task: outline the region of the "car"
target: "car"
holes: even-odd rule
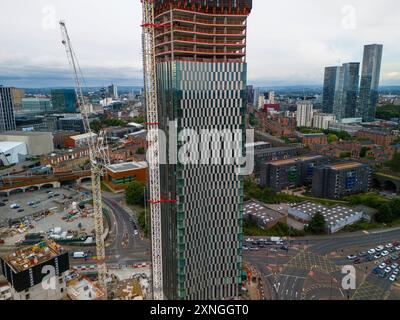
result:
[[[30,201],[26,204],[29,206],[33,206],[34,204],[34,202]]]
[[[14,209],[18,209],[22,207],[18,204],[13,204],[9,206],[11,207],[9,208]]]
[[[260,244],[257,246],[261,249],[265,248],[266,247],[262,244]]]
[[[255,247],[250,247],[250,251],[259,251],[259,248]]]
[[[399,272],[399,270],[397,269],[393,271],[392,274],[398,276]]]
[[[247,251],[248,250],[250,249],[246,246],[243,246],[243,250]]]
[[[20,209],[16,212],[20,213],[26,211],[24,209]]]
[[[369,262],[373,260],[375,259],[371,256],[368,256],[364,259],[368,262]]]
[[[59,197],[60,195],[61,194],[56,194],[58,193],[54,194],[54,197]]]
[[[400,246],[398,246],[394,249],[397,251],[400,251]]]
[[[369,253],[365,252],[361,252],[357,255],[360,257],[363,257],[367,255]]]
[[[391,272],[391,268],[390,267],[386,267],[385,270],[386,273],[390,273]]]
[[[355,255],[350,255],[346,257],[348,258],[346,259],[350,260],[354,260],[358,257]]]
[[[389,243],[388,244],[387,243],[385,247],[388,248],[392,248],[393,246],[393,244]]]
[[[381,270],[379,267],[377,267],[373,269],[372,272],[374,274],[379,274]]]
[[[134,231],[134,235],[138,235],[139,234],[138,230],[135,229]]]
[[[6,198],[5,197],[2,201],[4,202],[8,202],[9,200]]]
[[[277,252],[277,249],[273,248],[271,248],[270,251],[273,252]]]
[[[399,266],[399,264],[397,263],[393,263],[391,266],[392,269],[397,269]]]
[[[389,252],[387,251],[383,251],[382,254],[383,258],[384,257],[389,255]]]
[[[354,260],[353,263],[356,264],[361,264],[362,262],[362,260],[358,258],[359,259]]]
[[[377,247],[374,249],[379,252],[384,250],[384,246],[381,245]]]
[[[386,268],[387,264],[386,266],[386,263],[381,263],[379,266],[380,269],[382,269]]]
[[[374,249],[370,249],[369,251],[368,249],[368,254],[372,255],[376,253],[376,250]]]
[[[6,206],[6,204],[2,202],[0,203],[0,207],[2,207]]]
[[[397,279],[396,275],[392,275],[389,277],[389,281],[391,282],[395,282]]]
[[[376,259],[380,259],[381,258],[381,254],[378,254],[373,257]]]
[[[279,248],[284,251],[289,251],[289,247],[284,245],[283,245]]]

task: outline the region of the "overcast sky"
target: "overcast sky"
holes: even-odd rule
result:
[[[141,85],[142,69],[141,46],[141,9],[140,0],[0,0],[0,84],[31,87],[71,85],[69,71],[58,25],[58,19],[65,19],[82,68],[89,85],[106,85],[112,82],[122,85]],[[400,85],[400,2],[396,0],[283,0],[277,1],[253,0],[253,8],[248,25],[248,83],[264,86],[285,85],[322,85],[324,67],[350,61],[362,61],[363,44],[378,43],[384,44],[384,51],[381,80],[381,85]]]

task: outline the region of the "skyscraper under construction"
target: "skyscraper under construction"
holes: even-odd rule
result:
[[[252,8],[252,0],[154,0],[155,47],[159,127],[167,134],[167,141],[178,138],[168,135],[169,121],[176,121],[178,132],[184,129],[201,130],[245,130],[245,124],[247,67],[246,62],[246,40],[247,18]],[[163,198],[171,201],[162,201],[161,208],[163,294],[166,299],[227,299],[239,296],[241,286],[242,252],[243,178],[237,174],[237,164],[181,164],[161,164],[160,171],[160,188]],[[244,147],[237,143],[236,147],[240,153]],[[177,151],[170,149],[167,153],[175,153],[176,158]]]

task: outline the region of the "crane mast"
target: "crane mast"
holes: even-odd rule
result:
[[[83,77],[74,51],[71,42],[66,25],[64,21],[60,21],[60,25],[62,36],[62,42],[65,48],[75,84],[75,90],[78,106],[82,115],[85,130],[89,135],[88,144],[91,167],[92,183],[92,194],[93,200],[94,218],[96,245],[96,252],[98,272],[98,281],[105,294],[104,296],[107,297],[107,289],[106,285],[107,269],[105,259],[105,247],[103,235],[104,230],[103,221],[103,209],[101,185],[101,178],[104,174],[106,167],[110,164],[108,150],[106,146],[105,132],[100,132],[97,138],[95,136],[90,127],[89,116],[89,106],[85,102],[82,88],[84,83]]]
[[[159,159],[159,122],[157,104],[156,60],[155,55],[155,34],[154,13],[154,0],[142,0],[143,26],[143,36],[144,92],[147,117],[148,135],[147,139],[149,144],[148,149],[150,202],[151,212],[151,233],[152,255],[153,300],[164,300],[163,289],[162,252],[161,212],[160,174]]]

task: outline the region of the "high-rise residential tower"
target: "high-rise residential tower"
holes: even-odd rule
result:
[[[379,96],[378,90],[380,77],[381,65],[383,49],[383,45],[374,44],[364,46],[363,62],[361,78],[359,100],[357,114],[365,122],[375,121],[376,110]]]
[[[244,130],[247,101],[246,82],[247,73],[246,56],[246,21],[252,7],[252,0],[155,0],[155,34],[156,67],[159,126],[167,135],[167,144],[176,137],[168,133],[169,121],[175,121],[179,134],[183,129],[200,130]],[[163,277],[163,294],[166,299],[227,299],[239,296],[241,284],[242,263],[243,179],[236,172],[237,166],[233,164],[214,164],[210,162],[198,164],[162,164],[160,168],[160,188],[162,196],[170,201],[162,201],[161,210]],[[177,156],[177,151],[167,147],[169,156]],[[235,146],[240,153],[244,148],[244,144]],[[178,150],[182,143],[178,141]]]
[[[323,95],[323,111],[326,113],[333,113],[339,121],[345,118],[351,118],[356,116],[357,101],[359,77],[359,63],[355,62],[349,62],[351,63],[346,63],[341,66],[329,67],[325,68]]]
[[[0,86],[0,132],[8,131],[12,131],[16,130],[16,124],[14,111],[13,104],[11,88]]]
[[[304,101],[302,102],[297,104],[296,118],[297,126],[298,127],[312,127],[313,113],[313,104],[309,101]]]

